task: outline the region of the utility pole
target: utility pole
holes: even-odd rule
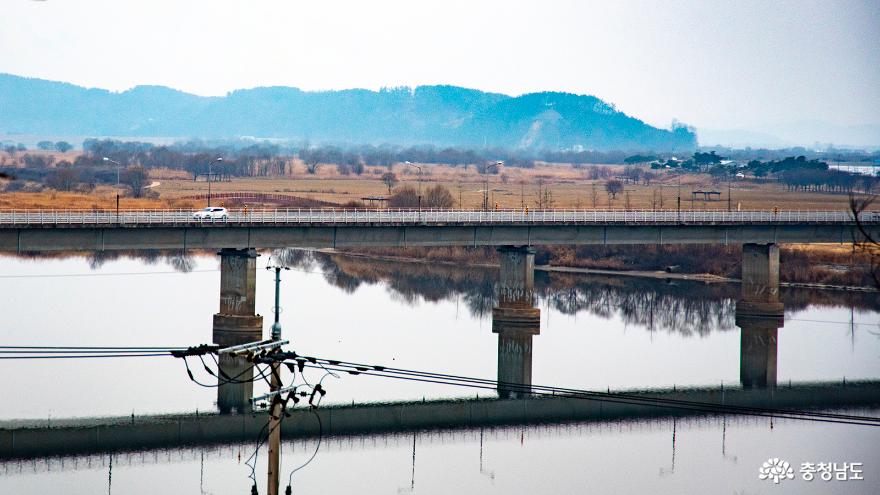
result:
[[[267,491],[268,495],[279,495],[279,481],[281,438],[280,424],[282,412],[281,408],[282,404],[281,394],[277,393],[281,387],[280,372],[280,363],[274,361],[270,366],[271,370],[270,393],[277,392],[272,398],[269,413],[269,432],[268,443],[269,449],[268,456]],[[280,309],[280,270],[290,268],[275,265],[266,268],[275,270],[275,296],[274,321],[271,331],[271,341],[281,341],[281,326],[279,321]]]
[[[498,167],[503,162],[498,161],[488,164],[484,168],[484,186],[483,211],[489,211],[490,207],[489,178],[488,174],[490,167],[494,167],[497,173]]]
[[[728,206],[727,208],[728,212],[731,211],[731,179],[729,175],[728,178]]]
[[[678,178],[678,182],[677,203],[677,212],[678,222],[681,222],[681,179],[679,174]]]
[[[418,220],[420,223],[421,218],[422,188],[422,167],[414,164],[408,161],[404,164],[414,167],[418,169]]]

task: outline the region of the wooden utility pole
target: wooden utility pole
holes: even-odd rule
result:
[[[280,424],[283,412],[281,394],[275,394],[272,398],[269,413],[269,420],[268,429],[269,433],[268,442],[269,449],[268,456],[267,489],[268,495],[279,495],[280,479],[279,481],[281,438]],[[280,278],[281,266],[275,266],[275,303],[274,320],[271,337],[275,341],[281,341],[281,326],[279,321],[280,309]],[[270,392],[276,392],[281,388],[280,369],[280,363],[274,362],[270,365],[271,371]],[[274,267],[266,267],[271,270]]]
[[[282,410],[281,409],[281,394],[273,396],[269,413],[269,437],[268,441],[269,449],[268,456],[267,491],[268,495],[279,495],[279,490],[280,482],[279,478],[280,462],[280,439],[281,435],[280,426]],[[269,366],[271,366],[272,373],[270,385],[270,391],[275,392],[279,390],[280,386],[280,363],[274,363]]]

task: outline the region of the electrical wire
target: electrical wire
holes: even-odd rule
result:
[[[824,419],[821,415],[781,410],[775,410],[771,412],[755,412],[743,411],[721,404],[705,403],[698,405],[681,404],[673,402],[659,401],[654,398],[638,397],[632,399],[620,398],[609,395],[586,391],[584,393],[536,391],[527,386],[517,386],[509,384],[504,386],[508,391],[554,397],[566,397],[612,403],[647,406],[713,414],[726,414],[756,416],[774,418],[809,420],[813,421],[871,426],[880,426],[877,422],[877,418],[863,417],[862,421],[854,419]],[[489,390],[496,390],[498,385],[489,385],[451,380],[421,378],[364,372],[358,374],[426,383],[431,383]],[[312,365],[306,365],[306,367],[318,369],[319,367]]]
[[[304,367],[336,371],[341,373],[360,374],[427,383],[433,383],[485,389],[495,389],[500,388],[536,395],[561,396],[636,405],[642,405],[711,413],[723,413],[808,420],[830,422],[841,422],[874,426],[880,425],[880,418],[822,413],[806,411],[758,408],[653,397],[636,396],[631,394],[609,393],[535,385],[526,385],[476,378],[366,365],[322,359],[330,367],[317,365],[318,358],[299,358],[298,362]]]
[[[59,359],[92,358],[113,358],[136,357],[148,357],[171,356],[171,353],[148,353],[138,354],[131,353],[127,354],[96,354],[74,355],[52,355],[30,356],[0,356],[0,360],[12,360],[35,359]]]
[[[317,412],[317,408],[320,404],[322,397],[318,399],[318,404],[311,410],[317,420],[319,428],[318,433],[318,438],[316,447],[310,458],[306,462],[294,469],[289,474],[288,485],[286,491],[286,495],[291,495],[292,491],[292,478],[293,474],[309,465],[314,460],[320,449],[322,443],[323,433],[323,425],[320,416]]]
[[[206,384],[197,380],[191,370],[186,355],[182,359],[185,365],[189,378],[198,385],[205,388],[215,388],[230,383],[253,383],[260,379],[260,377],[256,377],[250,380],[236,380],[240,377],[247,373],[248,371],[255,370],[265,379],[264,371],[260,370],[257,366],[249,367],[232,377],[228,378],[226,382],[220,383],[220,381],[225,379],[211,373],[214,376],[218,378],[218,384]]]
[[[880,322],[862,322],[842,321],[824,320],[804,319],[792,318],[788,318],[784,321],[792,321],[805,322],[820,323],[841,324],[859,326],[875,326],[880,325]]]
[[[57,349],[70,350],[87,350],[91,349],[100,350],[163,350],[167,351],[178,350],[183,350],[187,347],[161,347],[157,346],[153,347],[142,346],[0,346],[0,349],[46,349],[53,350]]]
[[[40,350],[26,351],[4,350],[0,350],[0,354],[29,355],[45,355],[68,354],[120,354],[139,353],[166,352],[170,354],[171,350],[160,349],[148,350],[125,350],[121,349],[119,350]]]
[[[667,402],[679,404],[686,404],[698,406],[717,405],[709,403],[676,399],[652,398],[630,394],[593,392],[584,390],[536,385],[526,385],[515,383],[445,374],[425,372],[380,366],[300,356],[300,359],[320,361],[325,361],[329,363],[354,369],[358,373],[372,369],[392,373],[396,373],[405,375],[449,378],[490,385],[519,387],[529,390],[544,390],[553,394],[571,393],[580,394],[600,394],[604,396],[609,396],[637,400],[647,400],[653,402]],[[798,411],[799,414],[807,415],[832,416],[847,419],[865,420],[866,417],[856,416],[836,415],[806,411]],[[726,406],[724,407],[753,411],[770,412],[774,413],[778,411],[773,409],[738,406]],[[880,418],[869,418],[879,422]],[[786,410],[789,414],[793,410]]]

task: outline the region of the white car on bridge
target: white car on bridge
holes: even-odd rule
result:
[[[197,211],[193,214],[193,220],[228,220],[228,209],[221,207],[206,207],[201,210]]]

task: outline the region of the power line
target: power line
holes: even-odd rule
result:
[[[277,355],[258,359],[257,362],[266,362],[275,359],[294,359],[301,369],[305,367],[336,371],[355,375],[360,374],[428,383],[433,383],[495,390],[500,387],[509,390],[538,395],[562,396],[629,404],[635,404],[719,413],[742,414],[772,417],[788,417],[792,419],[806,419],[820,421],[845,422],[875,426],[880,426],[880,418],[820,413],[806,411],[774,409],[738,406],[655,397],[647,397],[629,394],[597,392],[592,391],[535,385],[528,385],[462,376],[402,369],[302,356],[298,356],[294,353],[278,353]]]
[[[138,357],[151,357],[166,356],[170,357],[171,353],[144,353],[140,354],[132,353],[126,354],[96,354],[74,355],[51,355],[29,356],[0,356],[0,360],[11,360],[34,359],[72,359],[111,358]]]
[[[520,385],[502,382],[484,383],[473,383],[459,380],[438,378],[434,379],[369,372],[357,372],[352,373],[426,383],[449,385],[490,390],[496,390],[500,386],[508,390],[537,395],[557,397],[565,397],[606,402],[656,407],[708,413],[758,416],[773,418],[794,419],[871,426],[880,426],[880,418],[855,416],[851,418],[837,418],[836,415],[792,410],[778,410],[756,411],[722,404],[687,401],[649,397],[644,397],[586,391],[578,392],[551,389],[547,386],[542,390],[536,390],[535,386]],[[351,370],[330,368],[337,371],[351,373]],[[316,365],[304,365],[308,368],[321,369]]]
[[[875,326],[880,325],[880,322],[858,322],[844,321],[822,320],[806,319],[788,318],[784,321],[798,321],[802,322],[825,323],[840,324],[862,326]]]
[[[0,349],[54,349],[77,350],[90,350],[94,349],[101,350],[166,350],[182,350],[188,348],[183,346],[177,347],[164,347],[156,346],[152,347],[142,346],[144,347],[136,346],[0,346]]]

